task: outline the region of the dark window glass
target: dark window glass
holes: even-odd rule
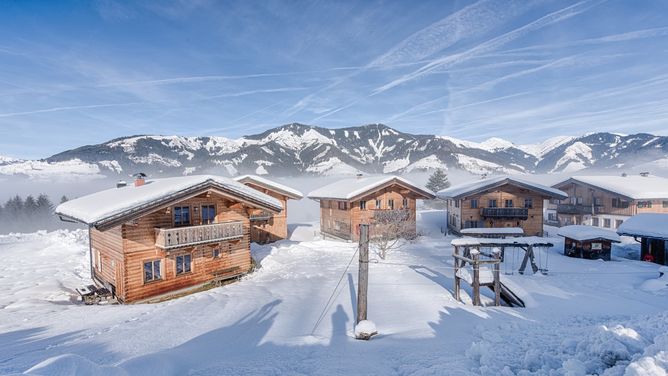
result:
[[[362,210],[366,210],[366,201],[360,201],[360,209]]]
[[[533,208],[533,200],[534,199],[528,198],[524,200],[524,207],[527,208]]]
[[[182,226],[189,225],[190,223],[190,209],[187,205],[182,207],[174,207],[173,212],[174,218],[174,222],[175,226]]]
[[[668,201],[662,201],[662,207],[664,208],[668,208]]]
[[[604,219],[604,227],[609,228],[611,227],[611,219]]]
[[[147,282],[161,279],[161,269],[160,260],[154,260],[145,262],[144,263],[144,281]]]
[[[403,208],[409,208],[408,198],[407,200],[407,198],[403,198],[402,205]]]
[[[392,210],[394,209],[394,200],[392,199],[388,199],[388,208]]]
[[[471,209],[475,209],[478,208],[478,200],[476,199],[471,199],[470,202],[470,207]]]
[[[505,207],[508,208],[512,208],[513,206],[513,200],[505,200]]]
[[[203,205],[201,208],[201,216],[202,224],[209,224],[214,223],[216,214],[215,211],[215,206],[213,205]]]
[[[492,208],[496,208],[497,206],[497,200],[495,199],[490,199],[488,203],[488,207]]]
[[[184,273],[190,272],[191,270],[191,257],[190,253],[185,255],[181,255],[176,257],[176,274],[178,275]]]
[[[381,207],[381,201],[380,199],[376,199],[375,202],[375,209],[380,209]]]
[[[599,225],[599,218],[594,217],[593,219],[592,217],[592,226],[598,227]]]

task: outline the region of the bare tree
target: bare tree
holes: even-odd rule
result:
[[[397,209],[398,210],[379,210],[374,213],[373,222],[371,226],[370,243],[374,250],[381,259],[385,259],[389,251],[397,249],[406,244],[401,239],[412,239],[416,238],[415,222],[409,211]]]

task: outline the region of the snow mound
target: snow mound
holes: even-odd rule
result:
[[[361,320],[355,327],[354,333],[356,338],[367,339],[378,333],[377,332],[376,324],[369,320]]]
[[[81,356],[73,354],[64,354],[47,359],[34,366],[25,372],[25,374],[32,375],[66,376],[79,375],[93,376],[98,375],[103,376],[112,375],[128,375],[120,369],[112,367],[101,366]]]

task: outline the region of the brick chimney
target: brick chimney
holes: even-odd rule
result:
[[[141,186],[145,184],[145,179],[147,175],[141,172],[140,173],[136,173],[134,176],[135,180],[134,181],[134,186],[137,187]]]

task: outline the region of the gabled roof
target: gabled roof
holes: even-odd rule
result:
[[[384,188],[393,184],[398,184],[420,195],[426,199],[431,199],[435,196],[426,189],[406,179],[396,176],[380,175],[382,176],[374,176],[354,178],[343,179],[310,192],[307,197],[317,200],[325,199],[346,200],[354,200],[361,197],[370,192]]]
[[[541,193],[545,197],[561,199],[568,198],[567,194],[557,189],[533,182],[513,177],[503,176],[495,177],[478,180],[453,186],[449,188],[440,191],[435,195],[442,199],[459,199],[463,197],[472,195],[502,186],[508,184],[534,191]]]
[[[668,214],[654,213],[642,213],[631,217],[623,222],[618,228],[617,231],[618,235],[643,237],[668,240]]]
[[[655,176],[651,176],[630,175],[628,176],[574,176],[557,184],[552,187],[559,187],[571,183],[578,183],[603,190],[612,193],[621,195],[631,199],[645,199],[668,198],[668,179]]]
[[[595,240],[602,239],[614,242],[621,242],[620,238],[618,234],[610,230],[586,225],[570,225],[559,228],[557,234],[561,236],[573,239],[578,241]]]
[[[119,188],[112,188],[68,201],[58,206],[54,212],[58,215],[99,228],[107,228],[145,214],[173,201],[199,194],[208,189],[217,191],[224,195],[231,196],[256,207],[267,209],[274,212],[279,212],[283,209],[280,201],[252,188],[228,178],[211,175],[196,175],[190,176],[148,180],[144,185],[137,187],[130,185]]]
[[[300,191],[276,182],[259,176],[253,175],[244,175],[233,178],[234,180],[243,184],[250,183],[276,192],[284,195],[292,199],[298,200],[303,198],[303,195]]]

